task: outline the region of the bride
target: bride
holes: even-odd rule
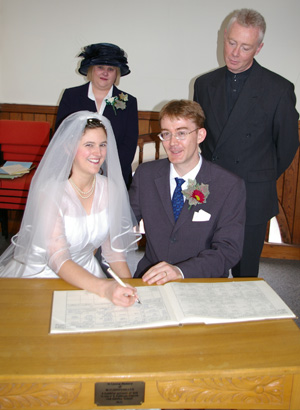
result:
[[[134,232],[135,220],[130,207],[126,189],[122,176],[114,135],[109,121],[100,115],[86,111],[82,111],[73,114],[66,118],[56,132],[47,149],[32,181],[20,230],[9,247],[0,258],[0,277],[47,278],[61,278],[73,285],[107,298],[117,305],[129,306],[135,302],[136,290],[132,287],[121,287],[116,281],[108,281],[95,256],[96,251],[101,245],[103,258],[121,278],[132,278],[126,260],[126,252],[135,249],[140,236]],[[107,176],[101,175],[102,166],[106,169]]]

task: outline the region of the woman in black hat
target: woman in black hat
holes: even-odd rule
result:
[[[84,47],[83,51],[78,57],[83,57],[78,72],[87,77],[88,82],[84,85],[67,89],[64,92],[58,108],[56,123],[56,129],[67,116],[77,111],[86,110],[99,113],[110,120],[115,135],[122,172],[127,188],[129,188],[132,178],[132,172],[131,165],[137,148],[138,130],[138,119],[137,102],[136,98],[125,92],[118,89],[115,85],[121,77],[129,74],[130,70],[128,66],[127,55],[121,48],[113,44],[107,43],[99,43]]]

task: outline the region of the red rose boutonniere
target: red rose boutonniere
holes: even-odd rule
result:
[[[188,184],[187,189],[182,191],[182,193],[188,200],[189,206],[189,210],[194,205],[205,203],[206,203],[207,198],[210,193],[209,190],[209,185],[207,184],[202,184],[204,183],[199,184],[196,180],[188,180]]]

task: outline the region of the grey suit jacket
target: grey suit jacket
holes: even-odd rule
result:
[[[131,205],[138,221],[143,219],[146,235],[146,249],[145,254],[138,266],[134,277],[139,277],[152,266],[162,261],[178,266],[186,278],[200,277],[227,277],[229,269],[239,261],[242,252],[245,218],[245,187],[242,179],[223,169],[203,159],[202,165],[196,179],[200,183],[208,184],[210,193],[206,203],[192,206],[190,210],[187,200],[176,223],[175,223],[172,208],[169,177],[170,171],[170,164],[168,159],[164,159],[141,164],[137,169],[129,193]],[[210,219],[205,221],[193,222],[193,215],[201,209],[210,215]]]
[[[262,67],[255,60],[250,74],[229,117],[227,115],[226,84],[226,66],[199,77],[195,83],[194,92],[194,98],[202,107],[206,116],[205,127],[207,131],[207,137],[201,145],[203,157],[229,170],[243,178],[246,184],[247,196],[247,225],[264,223],[278,213],[278,205],[276,187],[276,180],[287,168],[293,159],[299,144],[298,129],[298,114],[295,108],[296,101],[293,84],[282,77]]]

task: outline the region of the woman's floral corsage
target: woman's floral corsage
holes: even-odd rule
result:
[[[119,96],[114,96],[110,98],[105,100],[107,105],[111,105],[113,108],[115,115],[117,115],[116,109],[119,109],[124,110],[126,107],[126,103],[128,100],[128,94],[121,93]]]
[[[188,200],[189,206],[189,210],[194,205],[205,203],[208,196],[210,194],[209,189],[209,185],[207,184],[202,184],[204,183],[199,184],[196,180],[190,180],[189,178],[187,189],[182,191],[182,193]]]

